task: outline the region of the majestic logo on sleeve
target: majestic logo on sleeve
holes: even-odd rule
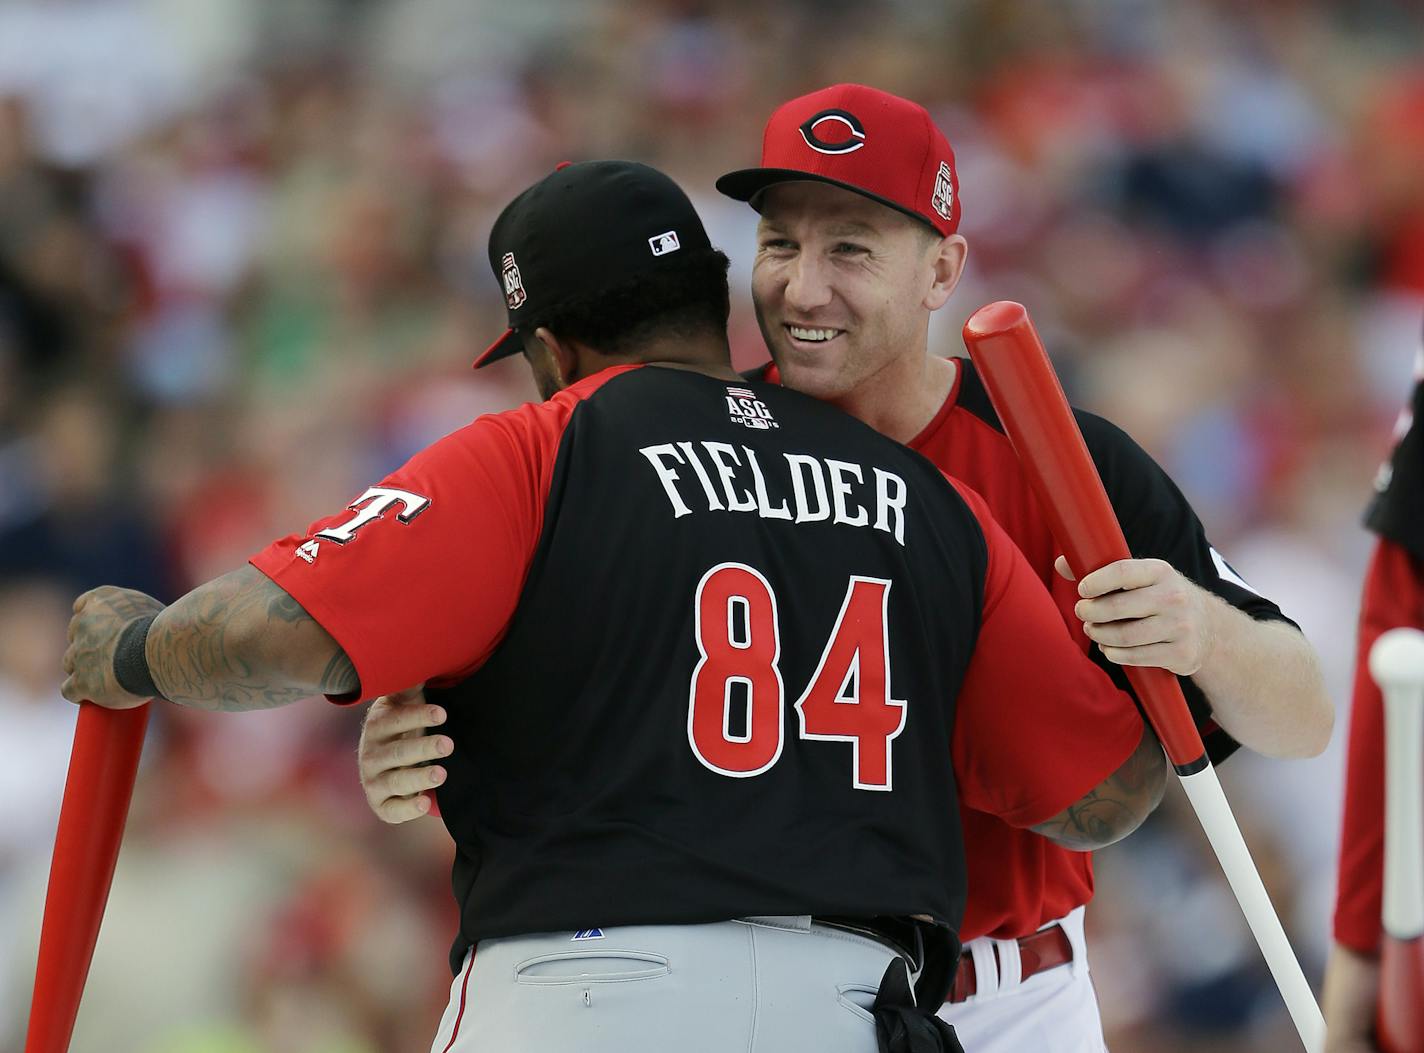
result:
[[[347,508],[358,513],[344,523],[317,531],[314,536],[345,545],[354,539],[358,530],[370,523],[384,518],[387,511],[398,505],[402,508],[395,518],[402,523],[409,523],[430,505],[430,498],[407,491],[388,487],[370,487]],[[315,546],[311,551],[311,557],[315,558]],[[312,561],[299,551],[303,558]]]
[[[731,422],[756,430],[766,430],[780,428],[767,407],[752,390],[747,389],[728,387],[726,400]]]
[[[846,154],[857,151],[866,144],[866,132],[859,119],[847,111],[838,109],[829,109],[818,112],[798,127],[800,133],[810,148],[824,154],[833,155]]]
[[[946,220],[951,219],[953,200],[953,192],[952,173],[947,162],[941,161],[936,175],[931,204],[936,213]]]
[[[510,310],[519,308],[527,299],[527,294],[522,282],[522,277],[515,260],[513,252],[504,254],[501,262],[503,283],[507,305]]]

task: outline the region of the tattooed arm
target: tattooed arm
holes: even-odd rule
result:
[[[1166,786],[1167,768],[1165,756],[1157,738],[1150,728],[1146,728],[1136,749],[1118,769],[1078,800],[1050,819],[1033,827],[1034,831],[1062,846],[1077,851],[1090,851],[1105,847],[1131,834],[1159,804]]]
[[[73,702],[88,699],[111,708],[128,708],[147,701],[120,688],[113,673],[114,650],[125,627],[138,618],[155,615],[144,647],[150,673],[162,696],[176,703],[209,710],[242,710],[278,707],[317,694],[344,694],[360,689],[355,669],[339,645],[291,596],[254,567],[246,566],[198,587],[167,608],[151,597],[131,590],[103,587],[85,594],[76,601],[64,663],[67,678],[61,692]]]

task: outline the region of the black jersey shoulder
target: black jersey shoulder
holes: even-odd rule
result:
[[[750,382],[767,382],[767,375],[770,371],[773,365],[773,361],[769,360],[756,367],[747,370],[739,371],[742,378]]]
[[[1120,427],[1097,415],[1074,407],[1073,414],[1134,558],[1162,558],[1195,582],[1221,596],[1255,618],[1289,621],[1274,603],[1249,589],[1241,588],[1224,575],[1206,535],[1205,528],[1185,495],[1162,467]],[[1005,430],[971,361],[960,360],[964,375],[961,382],[960,405],[1001,432]]]
[[[1199,530],[1200,524],[1195,512],[1165,471],[1122,429],[1101,417],[1074,407],[1072,412],[1135,558],[1164,558],[1190,577],[1198,569],[1199,553],[1183,542]],[[962,377],[959,398],[960,405],[1001,433],[1006,431],[971,360],[961,359]]]
[[[1162,467],[1122,429],[1098,415],[1075,408],[1073,413],[1133,557],[1164,559],[1186,577],[1257,620],[1281,621],[1295,626],[1274,602],[1250,588],[1210,544],[1204,527],[1189,501]],[[1239,745],[1214,726],[1206,698],[1189,677],[1178,678],[1199,727],[1212,732],[1206,744],[1214,762],[1233,753]],[[1005,431],[980,378],[969,360],[961,360],[964,376],[961,382],[960,405],[1001,432]],[[1100,661],[1121,687],[1127,680],[1119,667]]]
[[[1420,380],[1415,387],[1411,403],[1412,419],[1407,429],[1378,475],[1375,484],[1376,493],[1366,512],[1365,522],[1369,529],[1406,549],[1419,558],[1424,559],[1424,380]]]

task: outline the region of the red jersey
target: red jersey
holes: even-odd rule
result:
[[[1127,689],[1126,676],[1091,647],[1073,610],[1078,598],[1075,584],[1059,577],[1052,565],[1060,552],[971,361],[959,359],[955,384],[938,413],[908,445],[978,492],[1055,599],[1064,621],[1080,647],[1094,656],[1119,686]],[[1183,495],[1162,469],[1124,432],[1097,416],[1076,410],[1075,416],[1135,558],[1162,558],[1191,580],[1256,618],[1286,620],[1277,606],[1248,587],[1208,542],[1202,524]],[[960,935],[966,940],[986,935],[1006,939],[1027,935],[1091,899],[1093,888],[1091,854],[1067,850],[1030,831],[1015,828],[980,810],[962,807],[970,895]],[[1214,761],[1228,756],[1237,745],[1212,722],[1206,700],[1188,677],[1180,682]],[[1078,777],[1093,785],[1116,770],[1083,756]],[[1045,700],[1018,695],[1012,704],[1026,722],[1038,719]],[[769,366],[765,378],[780,380],[774,366]]]
[[[1424,381],[1416,384],[1411,408],[1401,416],[1398,432],[1401,438],[1377,480],[1377,496],[1366,515],[1367,526],[1380,536],[1365,581],[1360,614],[1356,667],[1349,732],[1345,792],[1334,929],[1336,942],[1364,954],[1378,954],[1380,941],[1383,877],[1385,782],[1384,743],[1385,730],[1382,694],[1368,671],[1368,655],[1377,637],[1395,627],[1424,628],[1424,422]],[[1424,357],[1422,353],[1416,371],[1424,378]]]

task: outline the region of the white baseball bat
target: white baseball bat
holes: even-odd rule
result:
[[[1002,300],[979,309],[965,324],[963,338],[1055,537],[1076,574],[1084,574],[1130,555],[1127,543],[1059,383],[1026,310],[1019,304]],[[1326,1024],[1262,882],[1175,678],[1168,670],[1130,666],[1125,669],[1201,823],[1277,985],[1306,1052],[1316,1053],[1323,1048]]]
[[[1385,829],[1382,922],[1384,932],[1378,1024],[1379,1044],[1388,1053],[1421,1053],[1424,1049],[1424,632],[1411,628],[1397,628],[1381,634],[1369,654],[1369,670],[1383,694],[1385,713]]]

